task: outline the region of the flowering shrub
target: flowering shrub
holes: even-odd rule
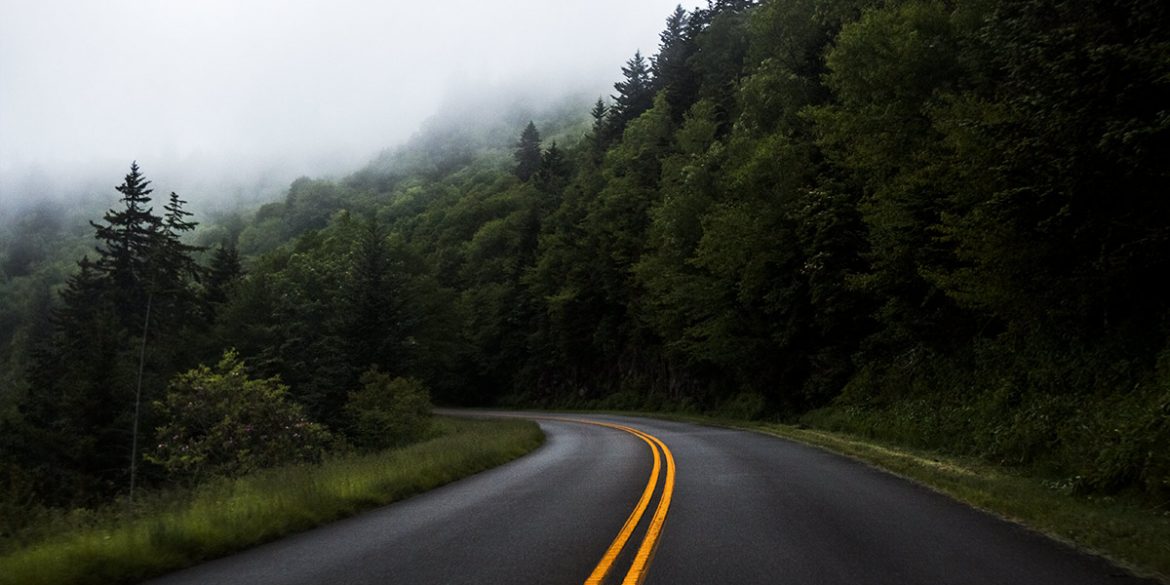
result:
[[[229,349],[214,369],[204,365],[179,375],[173,379],[163,400],[154,402],[154,406],[163,424],[157,428],[157,445],[145,455],[148,460],[161,465],[174,476],[196,479],[208,475],[236,476],[258,469],[288,463],[317,460],[332,437],[324,427],[307,419],[300,405],[286,399],[288,388],[276,378],[254,380],[248,378],[237,354]]]

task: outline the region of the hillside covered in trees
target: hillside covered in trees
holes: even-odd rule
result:
[[[560,111],[499,130],[436,125],[341,181],[298,179],[281,201],[200,227],[201,252],[181,236],[192,227],[176,197],[156,220],[164,244],[128,254],[126,267],[84,259],[57,298],[32,291],[6,326],[8,363],[21,366],[4,400],[3,453],[9,492],[60,503],[118,493],[124,484],[143,322],[151,323],[143,381],[144,433],[152,434],[168,379],[234,348],[252,376],[278,377],[312,424],[344,428],[347,398],[372,366],[390,376],[423,380],[438,401],[450,404],[671,409],[778,418],[1045,469],[1075,491],[1135,491],[1160,501],[1170,496],[1170,168],[1170,5],[1156,1],[981,0],[961,3],[921,0],[714,0],[706,8],[671,13],[654,56],[633,55],[614,90],[587,111]],[[113,230],[134,207],[94,223],[101,250],[116,251]],[[101,299],[89,298],[90,282],[113,281]],[[45,485],[77,487],[48,496]]]

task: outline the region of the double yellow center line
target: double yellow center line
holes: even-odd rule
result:
[[[608,427],[629,433],[645,441],[653,453],[653,467],[647,484],[640,498],[623,526],[586,581],[585,585],[601,585],[639,524],[651,501],[660,477],[663,458],[666,466],[664,485],[656,509],[632,563],[622,581],[622,585],[640,585],[646,577],[652,559],[660,539],[673,494],[675,482],[675,461],[669,448],[658,438],[632,427],[617,424],[577,419],[558,419],[565,421]]]

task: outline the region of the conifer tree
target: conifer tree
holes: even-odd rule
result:
[[[615,102],[610,113],[610,118],[613,123],[615,133],[623,129],[626,123],[642,114],[653,105],[654,91],[650,69],[641,52],[637,51],[634,56],[622,68],[624,79],[613,85],[619,94],[612,96]]]
[[[401,260],[396,257],[389,241],[387,227],[377,218],[372,216],[356,225],[341,297],[343,315],[341,333],[346,345],[346,359],[355,383],[357,373],[373,367],[392,372],[401,371],[408,359],[403,344],[407,343],[414,316],[407,314],[405,306],[409,292]],[[324,401],[320,407],[325,422],[334,422],[344,400],[344,394],[337,394]]]
[[[562,188],[570,172],[569,164],[561,150],[554,141],[551,145],[542,155],[540,168],[537,174],[538,184],[547,192],[555,192]]]
[[[182,209],[186,202],[171,192],[154,246],[150,251],[149,275],[143,285],[148,288],[147,295],[154,295],[154,300],[159,308],[158,315],[161,322],[174,325],[181,324],[195,313],[191,310],[196,304],[196,294],[191,285],[200,279],[203,272],[191,255],[204,249],[182,242],[182,234],[194,230],[198,223],[186,220],[193,214]]]
[[[36,353],[31,373],[31,390],[20,407],[26,444],[32,446],[25,467],[34,473],[40,494],[50,503],[80,502],[103,495],[120,482],[125,470],[125,457],[129,450],[127,418],[131,398],[120,356],[127,336],[117,317],[109,284],[96,265],[87,258],[82,258],[77,273],[70,277],[61,293],[62,304],[52,312],[50,339]]]
[[[141,313],[144,309],[147,293],[143,284],[149,277],[152,261],[152,251],[158,244],[164,221],[152,212],[149,183],[140,172],[137,163],[133,161],[130,171],[116,190],[122,194],[121,202],[123,206],[120,210],[111,209],[105,213],[102,224],[90,222],[96,232],[98,258],[94,268],[110,285],[117,313],[125,326],[141,322]]]
[[[690,15],[679,5],[667,19],[665,29],[660,35],[659,51],[652,64],[654,87],[665,92],[674,122],[681,122],[685,113],[697,99],[699,84],[699,77],[687,64],[698,48],[694,41]]]
[[[22,404],[27,442],[39,445],[34,457],[41,469],[39,480],[60,490],[61,497],[79,501],[105,496],[121,488],[127,472],[126,457],[131,455],[131,470],[136,462],[134,443],[144,388],[149,399],[157,377],[166,377],[166,367],[157,363],[173,363],[186,346],[164,341],[153,354],[160,357],[147,369],[146,339],[156,339],[159,333],[172,338],[196,313],[190,283],[201,271],[190,254],[199,249],[182,243],[181,236],[195,227],[178,196],[172,193],[162,218],[152,211],[149,185],[134,162],[118,190],[122,207],[106,211],[101,222],[90,222],[96,232],[98,260],[83,258],[61,294],[61,307],[53,312],[51,338],[38,350],[31,377],[34,389]],[[59,501],[54,494],[45,492],[49,501]]]
[[[213,251],[211,260],[204,282],[204,301],[212,306],[213,316],[215,307],[224,303],[228,300],[231,287],[239,280],[243,273],[238,251],[235,247],[223,242]]]
[[[593,107],[590,113],[593,120],[590,138],[590,146],[592,157],[594,164],[601,164],[602,156],[612,139],[612,135],[610,131],[609,116],[610,108],[606,105],[601,97],[599,97]]]
[[[516,161],[515,174],[523,181],[527,181],[539,170],[541,163],[541,140],[540,135],[534,123],[530,121],[523,131],[516,146],[514,157]]]

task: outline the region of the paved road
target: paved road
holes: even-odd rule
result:
[[[572,415],[577,418],[630,426],[662,440],[677,463],[677,476],[655,552],[649,559],[646,583],[653,585],[719,584],[1076,585],[1145,583],[1107,564],[867,466],[809,447],[753,433],[637,418]],[[661,471],[643,517],[615,562],[607,583],[620,583],[663,500],[667,453],[654,453],[644,439],[616,428],[541,419],[548,442],[520,460],[394,505],[151,581],[158,585],[195,584],[439,583],[580,584],[590,576],[644,494],[656,457]]]

